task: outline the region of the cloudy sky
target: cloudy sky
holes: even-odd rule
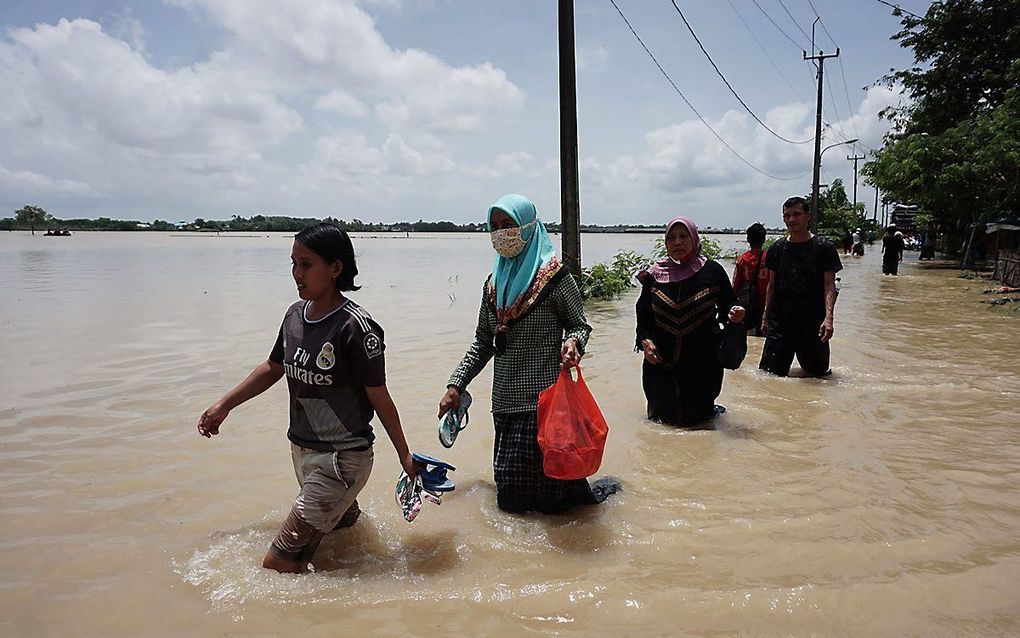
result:
[[[6,0],[0,4],[0,84],[6,93],[0,115],[0,217],[26,204],[40,205],[56,217],[101,216],[148,220],[222,219],[263,213],[382,221],[417,220],[481,221],[489,203],[507,191],[530,195],[546,220],[559,215],[557,2],[546,0]],[[676,0],[717,66],[744,102],[776,135],[757,123],[720,80],[669,0],[614,0],[670,79],[665,78],[609,0],[575,0],[582,222],[589,223],[658,223],[683,212],[705,225],[742,227],[756,220],[777,224],[782,199],[809,191],[812,144],[792,144],[814,136],[815,69],[802,59],[817,11],[816,46],[830,52],[839,44],[840,59],[826,61],[824,145],[858,137],[864,146],[838,146],[825,153],[823,183],[838,177],[852,185],[853,168],[845,156],[877,148],[888,125],[876,115],[901,97],[872,83],[883,74],[910,65],[912,56],[889,39],[900,23],[879,0]],[[901,0],[902,8],[923,14],[926,0]],[[858,197],[871,209],[875,191],[861,184]],[[705,118],[700,121],[678,92]]]

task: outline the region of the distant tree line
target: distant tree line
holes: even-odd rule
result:
[[[158,219],[151,222],[112,219],[108,217],[57,219],[38,206],[29,205],[15,212],[16,216],[0,219],[0,230],[30,230],[56,228],[72,231],[163,231],[266,232],[297,232],[311,225],[324,221],[333,222],[349,232],[483,232],[487,231],[485,223],[458,224],[450,221],[425,221],[420,219],[416,222],[365,222],[356,218],[349,221],[328,216],[323,218],[279,216],[275,215],[233,216],[228,220],[207,220],[199,217],[190,222],[173,223]],[[581,224],[581,233],[609,233],[632,232],[663,233],[663,225],[618,224],[614,225]],[[733,233],[743,233],[744,229],[723,228],[717,229],[707,228],[708,232]],[[561,225],[553,220],[545,224],[549,232],[561,233]]]
[[[0,219],[0,230],[33,230],[39,228],[58,228],[73,231],[154,231],[275,232],[297,232],[308,226],[324,221],[332,222],[350,232],[483,232],[487,231],[485,223],[460,224],[449,221],[425,221],[420,219],[416,222],[366,222],[356,218],[349,221],[328,216],[323,218],[279,216],[275,215],[233,216],[228,220],[207,220],[199,217],[190,222],[173,223],[158,219],[149,223],[136,220],[117,220],[106,217],[62,219],[55,218],[38,206],[25,206],[12,217]],[[662,233],[663,225],[618,224],[606,226],[583,224],[580,231],[592,233],[635,232]],[[561,229],[559,222],[546,222],[549,232],[558,233]],[[744,233],[743,229],[725,228],[714,232]]]
[[[365,222],[356,218],[350,221],[330,217],[320,218],[265,215],[255,215],[249,218],[237,215],[228,220],[209,220],[198,218],[191,222],[172,223],[164,220],[145,222],[137,220],[116,220],[109,217],[60,219],[54,217],[38,206],[26,206],[16,211],[14,217],[0,219],[0,230],[30,230],[34,233],[35,229],[58,228],[73,231],[172,231],[176,230],[230,232],[236,231],[259,232],[297,232],[308,226],[324,221],[332,222],[349,231],[356,232],[476,232],[486,230],[484,223],[460,224],[448,221],[427,221],[386,223],[376,222]]]

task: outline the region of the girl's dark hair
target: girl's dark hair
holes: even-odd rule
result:
[[[333,223],[324,222],[307,227],[295,235],[295,239],[317,254],[328,264],[338,261],[342,263],[342,270],[340,274],[335,280],[336,289],[340,292],[360,290],[360,286],[354,285],[354,279],[358,274],[353,245],[348,233]]]

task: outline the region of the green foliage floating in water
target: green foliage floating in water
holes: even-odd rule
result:
[[[581,274],[578,278],[578,285],[584,299],[616,299],[627,290],[635,286],[634,275],[652,261],[649,257],[633,251],[623,251],[616,254],[610,263],[598,263],[583,269]]]
[[[664,240],[660,238],[656,242],[651,255],[643,255],[634,251],[623,251],[616,254],[609,263],[598,263],[583,269],[577,283],[584,299],[616,299],[629,289],[636,287],[635,274],[652,263],[666,257]],[[718,259],[722,251],[720,242],[710,238],[702,238],[702,254],[712,259]]]
[[[722,252],[721,242],[712,238],[701,237],[701,251],[704,256],[714,260],[718,260]],[[663,237],[656,240],[651,257],[651,261],[657,261],[666,257],[666,251]]]

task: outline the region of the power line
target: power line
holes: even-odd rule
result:
[[[834,39],[826,27],[812,1],[813,0],[808,0],[808,4],[809,4],[813,12],[819,20],[823,30],[834,46],[838,46]]]
[[[829,122],[824,122],[824,127],[828,129],[844,141],[849,141],[850,137],[840,130],[836,128]],[[857,144],[861,146],[866,150],[870,152],[875,152],[876,149],[864,143],[858,138]]]
[[[841,122],[843,118],[840,113],[835,98],[836,97],[831,87],[830,79],[827,75],[825,78],[825,83],[829,94],[833,99],[828,102],[831,103],[832,110],[836,113],[836,120]]]
[[[639,43],[663,75],[673,88],[706,128],[734,155],[742,162],[757,172],[770,178],[782,181],[791,181],[800,179],[812,171],[792,177],[782,177],[771,174],[759,168],[744,158],[724,140],[696,109],[664,69],[642,40],[617,4],[615,0],[609,0]]]
[[[799,50],[803,51],[804,47],[799,44],[788,34],[775,21],[760,5],[757,0],[752,0],[753,3],[759,10],[772,24],[781,33]]]
[[[763,53],[775,69],[779,75],[794,92],[797,96],[799,100],[804,101],[803,96],[799,90],[783,73],[779,66],[771,56],[765,46],[757,37],[731,0],[726,0],[745,28],[757,44]]]
[[[790,18],[794,24],[807,39],[813,43],[813,39],[807,34],[786,6],[783,0],[777,0],[783,9]]]
[[[854,117],[854,111],[849,94],[848,85],[846,81],[844,66],[842,62],[842,58],[837,58],[841,73],[848,109],[848,117],[849,117],[857,138],[860,138]],[[829,38],[833,45],[838,47],[838,44],[828,30],[817,9],[811,0],[807,1],[827,37]]]
[[[795,141],[787,138],[779,134],[769,127],[762,119],[757,116],[737,93],[721,71],[698,37],[684,14],[677,4],[675,0],[671,0],[674,7],[678,13],[694,39],[719,76],[733,95],[754,119],[767,131],[780,140],[793,144],[805,144],[813,141],[813,137],[802,141]]]
[[[919,19],[923,19],[923,17],[913,13],[903,8],[896,4],[893,4],[884,0],[879,0],[877,1],[894,9],[894,15],[897,15],[896,12],[905,13],[915,18]]]
[[[851,139],[850,136],[840,129],[834,126],[831,121],[824,121],[824,127],[830,130],[845,141]]]
[[[836,59],[839,65],[848,107],[848,117],[849,117],[857,138],[860,138],[859,132],[857,128],[853,109],[851,105],[851,101],[845,76],[844,68],[841,59]]]

